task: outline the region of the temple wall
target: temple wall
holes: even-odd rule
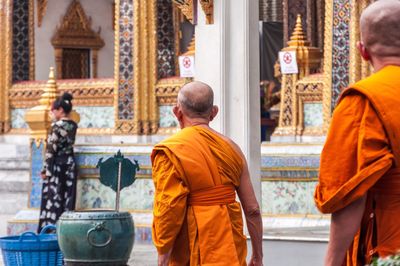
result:
[[[314,204],[313,194],[318,178],[319,157],[322,147],[321,145],[297,145],[287,146],[262,144],[261,149],[261,187],[262,193],[261,200],[262,212],[264,216],[274,217],[292,215],[303,217],[312,215],[321,216]],[[152,209],[154,193],[153,182],[151,178],[151,169],[150,154],[153,147],[149,145],[113,145],[76,145],[75,151],[77,163],[79,167],[79,175],[76,207],[81,210],[96,209],[112,209],[115,205],[115,192],[100,183],[99,178],[99,169],[95,167],[100,158],[106,159],[113,156],[120,149],[124,156],[132,161],[137,160],[141,168],[137,173],[135,183],[129,187],[122,190],[120,205],[122,209],[135,213],[151,213]],[[33,190],[31,197],[36,194]]]
[[[46,14],[44,15],[41,27],[38,27],[36,15],[35,18],[35,59],[36,80],[47,80],[48,76],[49,67],[55,66],[55,62],[54,49],[51,43],[51,39],[56,31],[56,27],[60,25],[62,19],[72,1],[70,0],[54,0],[48,2]],[[92,18],[92,30],[97,31],[101,28],[100,36],[104,40],[105,45],[98,53],[98,78],[110,78],[114,76],[114,32],[113,27],[112,0],[82,0],[80,2],[87,16]],[[35,5],[35,12],[37,9]]]

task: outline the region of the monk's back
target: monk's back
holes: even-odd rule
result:
[[[185,178],[191,191],[198,190],[217,185],[226,185],[230,184],[236,187],[240,185],[240,178],[243,167],[243,163],[242,159],[229,142],[210,130],[204,128],[199,126],[184,129],[173,138],[179,139],[179,143],[168,140],[161,143],[167,145],[172,149],[179,159],[185,173]]]
[[[400,158],[400,84],[400,66],[385,66],[383,69],[367,78],[357,83],[348,90],[348,93],[355,89],[365,95],[372,104],[376,110],[386,131],[386,132],[391,144],[392,151],[395,157],[395,163],[399,168]]]

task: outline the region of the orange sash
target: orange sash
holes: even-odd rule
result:
[[[234,186],[230,185],[220,185],[209,188],[190,192],[188,200],[188,204],[194,206],[206,206],[225,205],[230,204],[235,202],[236,195]]]

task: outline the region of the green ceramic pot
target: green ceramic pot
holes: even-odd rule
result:
[[[105,211],[85,211],[81,212],[64,212],[58,221],[57,230],[59,245],[64,257],[65,262],[69,265],[126,265],[129,259],[134,242],[134,226],[131,214],[127,212]]]

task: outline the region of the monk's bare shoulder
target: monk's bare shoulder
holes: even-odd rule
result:
[[[245,163],[245,157],[239,146],[232,140],[226,136],[218,132],[211,128],[208,128],[209,130],[217,135],[227,142],[240,156],[243,160]]]

